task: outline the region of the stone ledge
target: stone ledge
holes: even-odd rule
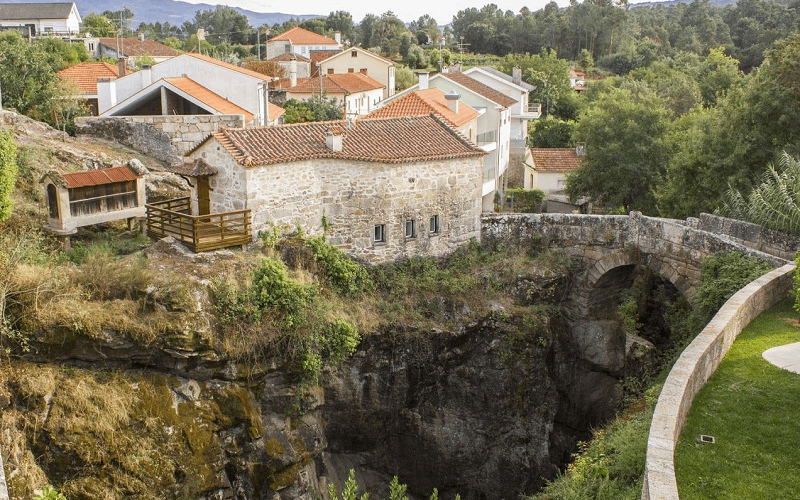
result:
[[[794,264],[787,264],[768,273],[747,285],[727,301],[714,318],[682,354],[668,377],[656,406],[648,439],[642,500],[679,500],[676,478],[674,472],[674,453],[665,455],[664,450],[674,449],[694,397],[712,375],[740,332],[754,318],[787,297],[793,283]],[[692,369],[687,370],[687,362]]]

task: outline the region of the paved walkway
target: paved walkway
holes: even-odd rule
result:
[[[800,374],[800,342],[772,348],[764,351],[762,355],[764,359],[781,368]]]

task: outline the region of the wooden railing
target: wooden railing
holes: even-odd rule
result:
[[[190,199],[187,197],[147,204],[147,235],[152,238],[161,238],[170,236],[181,242],[194,252],[201,252],[248,244],[252,240],[251,227],[251,215],[250,210],[243,210],[198,216],[190,215]]]

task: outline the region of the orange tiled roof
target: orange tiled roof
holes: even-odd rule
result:
[[[188,94],[211,107],[215,110],[222,114],[243,114],[245,117],[245,123],[249,123],[254,118],[253,114],[222,97],[191,79],[187,77],[171,77],[163,79]]]
[[[268,40],[268,42],[275,41],[289,41],[295,45],[301,44],[304,45],[339,45],[335,40],[330,38],[299,27],[295,27]]]
[[[313,51],[309,51],[309,57],[311,61],[315,66],[321,62],[333,56],[342,52],[341,50],[315,50]]]
[[[99,185],[127,181],[139,179],[139,177],[129,166],[118,166],[109,168],[85,171],[67,174],[63,174],[62,177],[67,188],[74,188]]]
[[[271,77],[257,72],[216,59],[212,57],[195,53],[186,53],[185,55],[211,63],[219,66],[225,68],[262,80],[269,80]]]
[[[116,51],[119,46],[119,51],[127,57],[134,56],[142,56],[147,55],[155,57],[174,57],[181,53],[172,48],[152,40],[140,40],[137,38],[123,38],[119,39],[111,37],[101,37],[98,42]]]
[[[294,54],[290,52],[285,52],[283,53],[268,60],[268,61],[273,62],[286,62],[291,61],[293,57],[299,62],[310,62],[310,59],[306,57],[299,54]]]
[[[300,93],[312,93],[319,92],[320,88],[320,79],[322,82],[322,90],[330,94],[349,94],[371,90],[382,89],[384,85],[370,77],[360,73],[352,72],[354,73],[330,74],[323,75],[321,79],[319,77],[315,77],[300,79],[295,87],[287,88],[287,92]]]
[[[531,152],[533,159],[534,167],[537,171],[552,172],[571,172],[577,169],[581,164],[583,157],[577,156],[575,148],[531,148]]]
[[[82,63],[72,66],[59,72],[59,75],[64,79],[75,83],[81,90],[87,94],[97,94],[97,78],[117,78],[119,75],[119,70],[117,66],[104,62],[93,63],[89,62],[82,62]]]
[[[440,75],[454,82],[459,84],[488,99],[504,107],[508,108],[517,103],[518,101],[460,72],[454,72],[450,73],[443,73]]]
[[[383,118],[409,116],[424,116],[433,112],[454,126],[458,127],[479,115],[477,111],[463,102],[459,103],[459,112],[455,113],[449,109],[443,91],[437,88],[431,88],[424,90],[412,92],[380,108],[366,116],[365,119]]]
[[[349,130],[341,121],[303,123],[299,124],[219,130],[212,135],[237,162],[246,166],[275,164],[321,158],[387,163],[408,163],[422,161],[481,156],[486,154],[434,115],[427,116],[357,121]],[[331,129],[344,134],[342,151],[335,152],[326,147],[326,135]]]

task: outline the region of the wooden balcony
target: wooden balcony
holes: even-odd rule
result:
[[[236,246],[246,245],[252,240],[251,227],[251,215],[250,210],[244,210],[197,216],[191,215],[191,204],[189,196],[160,202],[146,204],[147,228],[147,235],[152,238],[159,239],[170,235],[194,252],[201,252]]]

